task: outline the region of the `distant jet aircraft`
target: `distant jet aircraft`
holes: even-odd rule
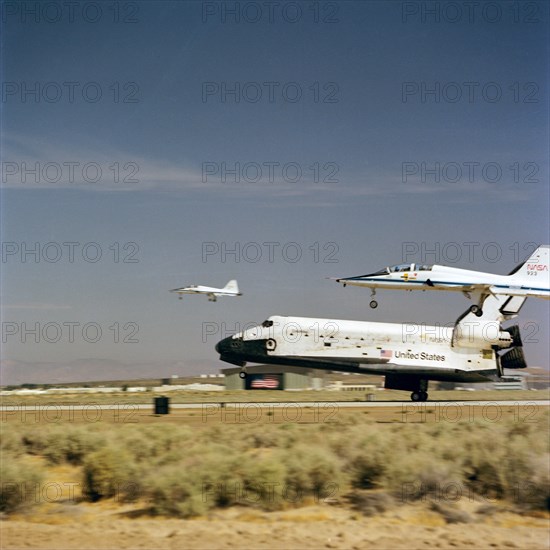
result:
[[[372,288],[371,298],[375,295],[378,288],[405,290],[421,290],[458,291],[477,302],[470,307],[470,311],[479,317],[483,315],[482,306],[488,296],[506,295],[510,297],[533,297],[550,299],[549,245],[543,245],[536,249],[528,259],[519,265],[508,275],[499,275],[438,265],[400,264],[370,274],[334,279],[345,286],[352,285]],[[373,298],[370,303],[370,308],[376,308],[378,304]]]
[[[208,300],[215,302],[218,296],[239,296],[243,295],[239,291],[238,285],[236,280],[230,280],[224,288],[216,288],[197,285],[192,285],[185,287],[173,289],[169,292],[174,292],[179,294],[179,299],[183,298],[182,294],[205,294],[208,296]]]

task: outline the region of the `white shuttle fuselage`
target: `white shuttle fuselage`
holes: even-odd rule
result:
[[[386,387],[413,391],[412,400],[426,400],[427,380],[478,382],[495,379],[501,375],[503,366],[510,368],[523,368],[520,335],[515,329],[502,329],[499,322],[468,317],[461,320],[453,327],[429,326],[411,323],[384,323],[282,316],[272,316],[259,325],[236,334],[219,342],[216,347],[221,359],[244,367],[247,362],[300,366],[329,370],[378,374],[386,375]],[[497,352],[509,348],[519,349],[521,358],[514,356],[515,362]]]

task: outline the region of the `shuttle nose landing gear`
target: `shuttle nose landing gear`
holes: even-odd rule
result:
[[[420,402],[427,401],[428,397],[428,393],[424,391],[416,391],[412,393],[411,394],[411,400],[416,402]]]

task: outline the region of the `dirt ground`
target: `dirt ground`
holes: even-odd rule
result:
[[[425,502],[402,506],[370,518],[349,508],[325,504],[320,504],[287,511],[266,513],[239,507],[214,512],[207,517],[187,520],[144,517],[130,507],[105,503],[92,505],[83,503],[60,510],[59,505],[28,516],[19,515],[0,522],[2,549],[82,550],[95,549],[167,549],[214,550],[235,548],[244,549],[378,549],[489,549],[548,549],[550,545],[549,517],[524,516],[504,510],[482,515],[470,511],[467,523],[448,523],[440,513],[430,510]]]
[[[215,425],[240,425],[296,423],[300,424],[339,423],[357,417],[379,423],[448,423],[483,421],[493,422],[510,421],[525,423],[545,423],[549,408],[546,403],[533,401],[508,404],[493,402],[485,405],[445,402],[412,403],[408,402],[385,407],[365,406],[349,408],[330,402],[321,402],[308,405],[289,403],[279,408],[249,403],[231,403],[222,408],[209,404],[197,409],[171,409],[170,415],[155,415],[150,409],[138,409],[131,405],[114,406],[102,409],[90,405],[84,408],[63,410],[54,405],[44,405],[32,410],[24,407],[15,407],[0,412],[0,424],[95,424],[103,422],[117,424],[159,424],[174,423],[206,428]]]

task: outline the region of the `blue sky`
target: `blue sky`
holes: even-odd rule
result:
[[[70,15],[61,1],[35,15],[25,3],[3,2],[2,41],[2,317],[5,338],[2,354],[5,383],[214,372],[223,366],[213,348],[217,340],[244,325],[277,314],[396,322],[449,323],[470,304],[460,295],[379,292],[379,309],[370,311],[368,291],[340,287],[324,277],[354,275],[402,261],[404,247],[419,251],[408,260],[444,264],[505,274],[529,253],[532,243],[549,243],[548,129],[549,3],[535,2],[529,13],[515,2],[499,2],[500,13],[482,3],[469,17],[465,11],[457,15],[442,1],[438,20],[424,11],[436,2],[279,2],[270,15],[264,2],[120,2],[117,22],[110,3],[79,4]],[[533,334],[526,351],[529,364],[548,366],[548,303],[529,300],[518,321],[525,333]],[[244,297],[213,304],[198,296],[178,301],[167,290],[188,283],[220,286],[237,277]],[[98,340],[81,328],[102,329]],[[38,324],[40,334],[20,334]],[[39,245],[39,256],[21,254]],[[239,23],[229,10],[240,9]]]

